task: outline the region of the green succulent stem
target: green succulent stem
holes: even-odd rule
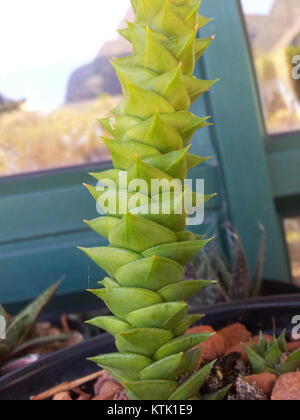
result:
[[[213,363],[194,374],[195,361],[200,355],[190,350],[212,336],[208,334],[185,334],[188,328],[202,316],[189,315],[186,300],[209,283],[200,279],[183,281],[185,265],[208,241],[186,230],[188,212],[177,212],[187,192],[176,189],[181,181],[187,179],[188,171],[207,160],[190,153],[190,141],[196,130],[209,125],[206,117],[199,117],[188,111],[190,107],[215,81],[200,80],[193,76],[195,65],[213,39],[199,39],[197,35],[200,28],[210,21],[198,13],[201,0],[131,0],[137,19],[119,32],[133,45],[133,54],[127,57],[114,59],[112,63],[121,83],[124,96],[118,107],[112,111],[113,118],[99,121],[111,137],[104,137],[103,141],[111,153],[114,169],[91,175],[105,187],[100,192],[96,187],[86,186],[101,207],[115,193],[110,186],[111,180],[117,184],[116,209],[97,219],[86,222],[93,230],[109,240],[109,247],[81,249],[109,275],[100,284],[104,287],[91,291],[104,301],[113,315],[97,318],[89,322],[107,331],[114,336],[118,353],[103,355],[92,359],[124,385],[128,396],[132,399],[180,400],[196,398],[212,367]],[[163,186],[156,197],[150,187],[153,179],[171,182],[175,189],[169,197],[171,204],[170,214],[163,214],[162,207],[168,195]],[[130,187],[135,179],[141,179],[145,182],[138,192]],[[158,202],[159,212],[146,211],[154,200]],[[190,378],[181,385],[179,379],[186,373],[191,374]],[[190,192],[194,206],[195,194]],[[213,196],[205,196],[204,202]]]

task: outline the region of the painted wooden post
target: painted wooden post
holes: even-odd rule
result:
[[[267,245],[265,271],[265,276],[271,278],[285,281],[289,280],[290,274],[285,242],[279,217],[276,211],[264,141],[265,132],[254,73],[246,35],[244,30],[239,1],[235,0],[210,0],[203,3],[202,12],[207,16],[214,16],[215,20],[208,26],[209,34],[216,33],[216,38],[212,47],[205,56],[205,65],[208,78],[221,77],[221,82],[210,97],[211,113],[215,122],[215,144],[220,158],[231,220],[240,233],[247,254],[249,259],[252,272],[254,272],[260,238],[259,222],[265,227],[267,238]]]

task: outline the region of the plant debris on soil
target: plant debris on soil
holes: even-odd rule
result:
[[[240,377],[238,377],[235,384],[235,388],[233,392],[229,394],[227,399],[230,400],[240,401],[241,400],[243,401],[268,400],[267,396],[264,393],[261,389],[256,386],[252,385],[249,384],[244,378]]]
[[[229,355],[220,357],[215,364],[211,374],[208,378],[202,390],[204,394],[214,393],[224,388],[229,385],[235,384],[239,377],[244,377],[249,376],[252,372],[250,365],[242,360],[240,353],[234,352],[236,353],[230,353]],[[204,361],[202,365],[205,365]]]
[[[270,373],[254,375],[253,371],[246,354],[243,350],[242,343],[249,343],[250,340],[257,341],[257,336],[253,336],[243,324],[234,324],[219,331],[210,339],[200,345],[204,348],[199,362],[198,369],[218,356],[211,373],[201,390],[202,394],[214,393],[231,384],[231,388],[226,399],[235,401],[244,400],[248,401],[261,400],[271,400],[280,399],[283,394],[285,399],[289,397],[289,386],[293,393],[292,398],[300,400],[300,386],[297,394],[297,384],[300,384],[300,371],[293,374],[283,375],[279,378]],[[122,385],[117,382],[112,376],[105,371],[101,370],[92,375],[82,378],[70,383],[64,383],[37,396],[31,398],[31,400],[116,400],[129,400]],[[189,329],[188,333],[211,331],[211,326],[202,326]],[[289,349],[300,348],[300,341],[291,341],[288,345]],[[281,393],[277,390],[281,382],[289,385],[284,388]],[[270,336],[266,336],[269,341],[274,339]]]

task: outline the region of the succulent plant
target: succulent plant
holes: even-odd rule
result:
[[[286,339],[286,329],[278,339],[274,334],[273,344],[266,339],[262,333],[260,333],[260,339],[258,345],[252,342],[251,347],[244,346],[245,350],[246,351],[253,369],[254,373],[258,374],[260,373],[269,372],[279,376],[287,373],[296,372],[299,366],[300,360],[300,349],[288,355],[288,351]]]
[[[6,321],[6,339],[0,340],[0,366],[10,360],[15,358],[23,352],[35,346],[47,344],[57,341],[65,341],[69,336],[65,334],[60,334],[37,338],[30,338],[30,334],[38,318],[41,314],[56,292],[60,284],[60,282],[52,286],[33,302],[28,305],[27,307],[14,317],[9,317],[4,308],[0,305],[0,314]]]
[[[198,29],[210,21],[198,13],[201,0],[132,0],[137,21],[121,31],[121,35],[133,44],[133,54],[127,57],[113,60],[113,65],[122,85],[124,97],[119,106],[112,111],[114,118],[101,120],[102,124],[112,137],[102,139],[111,153],[114,169],[91,175],[106,188],[102,189],[86,185],[100,207],[104,206],[106,200],[114,197],[116,209],[106,212],[106,216],[87,222],[92,229],[109,240],[110,246],[97,248],[80,248],[109,275],[100,284],[105,287],[91,291],[104,301],[113,315],[94,319],[90,323],[107,331],[115,337],[118,353],[104,355],[91,359],[124,384],[129,399],[148,400],[179,400],[197,397],[199,390],[211,371],[211,364],[194,374],[195,363],[199,358],[199,350],[190,352],[195,346],[209,338],[211,334],[184,334],[202,315],[188,315],[187,299],[207,285],[207,280],[183,280],[185,265],[209,241],[186,230],[188,213],[195,204],[195,199],[187,211],[178,211],[188,190],[174,190],[169,196],[162,186],[160,193],[155,195],[150,188],[151,180],[184,181],[189,170],[207,159],[189,153],[189,143],[196,130],[209,124],[206,117],[198,117],[189,111],[190,105],[216,81],[197,80],[193,75],[195,64],[214,38],[202,39],[197,38]],[[144,184],[136,189],[130,187],[130,183],[136,179],[143,180]],[[163,213],[163,204],[171,198],[170,214]],[[151,212],[151,204],[159,203],[159,212]],[[191,376],[181,384],[180,377],[186,374]],[[111,187],[110,181],[117,183],[117,191]],[[204,202],[212,197],[205,196]]]

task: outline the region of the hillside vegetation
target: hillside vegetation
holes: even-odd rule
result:
[[[96,119],[109,115],[109,111],[119,101],[119,97],[111,97],[102,95],[98,100],[74,105],[66,105],[47,115],[42,115],[36,112],[28,112],[23,109],[0,114],[0,175],[8,175],[41,170],[72,165],[76,165],[109,159],[109,155],[100,138],[103,132]]]

